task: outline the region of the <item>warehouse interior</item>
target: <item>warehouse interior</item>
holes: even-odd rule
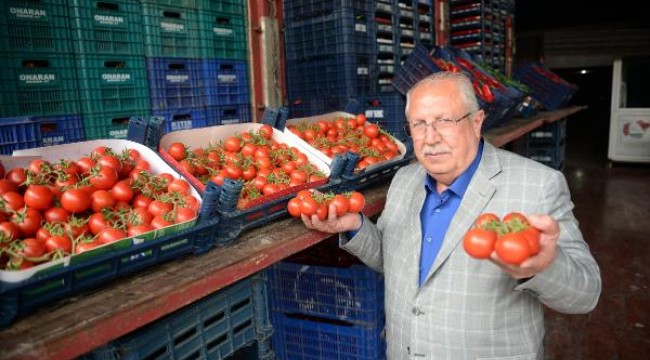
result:
[[[65,132],[41,126],[42,139],[15,140],[28,119],[42,121],[44,115],[24,112],[15,93],[22,91],[7,71],[0,70],[3,85],[0,122],[0,155],[10,155],[13,150],[33,151],[40,146],[95,140],[116,144],[128,138],[157,153],[162,167],[182,176],[192,175],[192,192],[203,196],[204,207],[195,214],[198,226],[179,230],[185,236],[163,235],[164,241],[116,246],[118,257],[82,258],[68,271],[57,269],[34,281],[6,282],[8,272],[0,271],[0,359],[36,359],[207,358],[220,359],[385,359],[384,349],[382,277],[337,247],[337,237],[306,230],[299,220],[286,216],[286,200],[271,197],[271,205],[241,209],[234,195],[223,210],[222,199],[242,189],[227,181],[215,189],[182,168],[167,146],[180,138],[191,148],[207,145],[202,136],[219,134],[205,129],[267,121],[275,126],[299,118],[337,111],[358,110],[407,145],[409,141],[403,126],[404,87],[413,83],[398,83],[421,44],[433,59],[434,50],[453,48],[449,25],[454,6],[482,8],[495,5],[515,22],[505,56],[491,58],[473,46],[444,59],[467,58],[505,74],[507,79],[523,81],[531,61],[564,80],[555,90],[577,89],[558,106],[546,106],[533,96],[535,111],[527,112],[521,95],[500,124],[485,130],[490,139],[507,138],[501,146],[561,170],[569,183],[576,217],[586,241],[600,268],[603,288],[597,307],[587,315],[561,314],[545,308],[544,360],[643,359],[650,350],[650,256],[646,235],[650,230],[650,147],[635,141],[635,157],[613,140],[617,116],[628,116],[613,103],[636,103],[641,117],[649,118],[650,98],[650,25],[645,14],[629,4],[581,4],[566,1],[464,0],[266,0],[105,0],[101,1],[11,0],[0,6],[7,69],[17,66],[24,53],[13,49],[7,26],[13,22],[13,6],[42,6],[66,12],[51,26],[71,31],[67,44],[49,54],[33,52],[54,62],[65,59],[65,86],[70,86],[64,111],[44,114],[69,127]],[[127,48],[116,48],[119,61],[111,64],[121,74],[112,81],[131,80],[131,86],[111,101],[100,86],[99,67],[107,52],[92,53],[85,20],[94,5],[104,10],[120,10],[138,20],[136,24],[102,17],[128,34]],[[340,183],[359,187],[366,197],[366,212],[375,220],[381,213],[391,176],[409,161],[399,159],[393,168],[374,179],[369,171],[356,178],[348,164]],[[536,159],[533,133],[563,133],[541,149],[555,154],[549,159]],[[351,28],[356,36],[375,25],[379,23],[377,42],[359,45],[342,32]],[[527,131],[504,137],[498,130],[512,124]],[[364,300],[356,300],[353,289],[362,278]],[[635,73],[621,59],[635,59]],[[44,13],[26,11],[28,22]],[[335,41],[317,42],[330,35],[342,36]],[[349,65],[351,52],[361,64]],[[419,17],[419,26],[403,25]],[[366,63],[369,53],[380,61]],[[376,66],[378,75],[366,76]],[[190,139],[177,134],[192,132]],[[318,27],[325,23],[337,29]]]

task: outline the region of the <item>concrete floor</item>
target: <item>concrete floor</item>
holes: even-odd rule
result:
[[[650,246],[650,165],[608,163],[606,154],[607,144],[601,135],[594,142],[593,132],[581,131],[580,119],[567,130],[567,147],[565,171],[575,205],[575,213],[585,238],[601,268],[603,291],[596,309],[588,315],[561,315],[550,310],[546,312],[547,335],[545,341],[547,359],[569,359],[576,360],[599,359],[607,360],[646,359],[650,356]]]

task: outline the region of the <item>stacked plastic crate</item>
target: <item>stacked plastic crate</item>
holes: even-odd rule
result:
[[[86,360],[137,359],[226,359],[255,344],[255,351],[246,352],[250,357],[262,360],[275,358],[270,346],[270,338],[272,330],[269,320],[266,288],[263,275],[258,273],[251,276],[162,318],[151,324],[136,330],[81,357]]]
[[[565,163],[566,135],[566,120],[561,120],[548,124],[544,125],[528,133],[525,139],[524,156],[542,163],[558,170],[563,170]]]
[[[285,27],[286,79],[287,91],[292,117],[309,116],[342,109],[351,96],[375,93],[377,80],[376,41],[377,27],[373,18],[374,1],[362,0],[312,0],[306,1],[288,0],[283,3]]]
[[[155,1],[143,0],[142,7],[145,50],[152,114],[166,118],[165,132],[224,124],[250,121],[250,106],[246,54],[246,7],[242,0],[217,1],[213,0],[190,0],[180,3],[176,1]]]
[[[479,60],[499,71],[506,73],[507,32],[511,30],[512,22],[514,18],[514,0],[451,0],[449,4],[450,28],[450,45],[462,49],[475,56]]]
[[[127,0],[88,1],[84,0],[67,1],[75,56],[75,67],[82,115],[87,139],[126,138],[129,118],[135,115],[145,116],[150,113],[149,94],[141,28],[141,7],[139,3]]]
[[[287,261],[276,264],[267,270],[269,299],[269,307],[274,333],[272,337],[272,346],[279,359],[331,359],[380,360],[386,358],[384,332],[385,321],[383,276],[362,264],[353,256],[338,248],[336,241],[327,241],[298,254]]]
[[[0,64],[0,154],[10,154],[15,150],[84,140],[83,126],[80,115],[80,106],[78,98],[76,76],[71,37],[68,8],[64,0],[45,0],[34,2],[11,0],[2,2],[0,6],[0,53],[1,57]]]

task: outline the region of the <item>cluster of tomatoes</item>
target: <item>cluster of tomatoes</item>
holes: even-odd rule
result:
[[[238,208],[245,208],[250,202],[263,196],[270,196],[290,187],[326,180],[326,175],[310,162],[306,154],[295,147],[276,141],[273,137],[273,128],[268,124],[260,127],[258,131],[250,131],[229,136],[219,143],[211,144],[207,147],[200,147],[190,150],[184,143],[178,142],[171,143],[166,150],[172,158],[178,162],[178,166],[185,172],[197,178],[201,183],[206,184],[211,181],[221,186],[225,178],[243,181],[244,185],[239,199]]]
[[[304,122],[286,126],[290,131],[330,158],[348,151],[354,152],[361,155],[356,167],[362,169],[370,165],[395,158],[399,155],[399,147],[392,137],[376,124],[367,122],[365,114],[358,114],[354,117],[345,118],[341,117],[331,120],[322,119],[315,122]]]
[[[345,193],[337,194],[333,192],[323,193],[306,190],[300,190],[297,195],[289,200],[287,204],[287,209],[289,214],[294,217],[299,217],[302,215],[311,216],[316,214],[320,220],[324,220],[328,217],[328,213],[330,204],[334,204],[337,216],[341,216],[347,213],[358,213],[362,211],[365,205],[365,198],[362,193],[355,191]]]
[[[507,214],[501,219],[496,215],[492,213],[483,213],[476,219],[473,227],[464,235],[463,244],[465,251],[471,256],[478,259],[486,259],[495,251],[499,258],[506,263],[514,265],[519,265],[525,260],[539,252],[540,248],[540,234],[539,230],[531,226],[526,218],[523,214],[516,212],[512,212]]]
[[[7,169],[0,163],[0,269],[13,270],[25,269],[37,264],[90,250],[102,245],[193,219],[197,216],[200,206],[200,200],[192,195],[189,183],[168,173],[152,174],[150,164],[134,149],[125,149],[121,152],[115,152],[111,148],[100,146],[87,155],[73,160],[61,159],[55,162],[39,159],[29,162],[27,166]]]

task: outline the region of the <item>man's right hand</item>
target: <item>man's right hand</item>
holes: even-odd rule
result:
[[[362,225],[362,219],[360,213],[347,213],[339,217],[336,215],[336,207],[334,204],[330,204],[328,211],[328,218],[322,221],[315,214],[310,217],[303,214],[301,217],[304,224],[307,228],[327,233],[338,233],[358,230]]]

